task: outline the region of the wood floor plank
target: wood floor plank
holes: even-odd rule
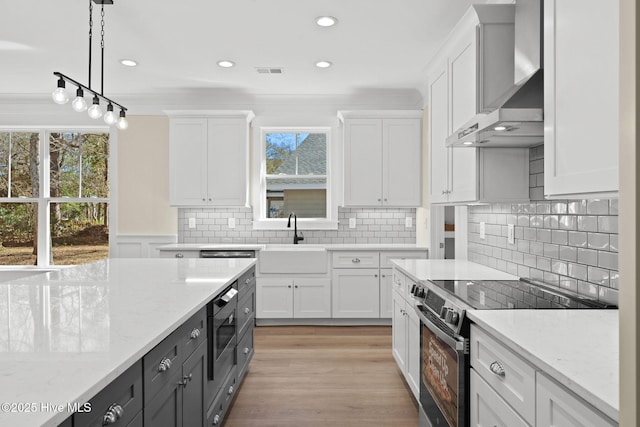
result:
[[[411,427],[419,425],[417,405],[400,372],[391,353],[391,328],[387,326],[355,327],[340,327],[296,326],[292,327],[262,326],[255,329],[255,354],[241,388],[225,421],[224,427],[313,427],[340,426],[359,427],[370,426]]]

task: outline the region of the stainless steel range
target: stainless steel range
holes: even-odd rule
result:
[[[418,301],[416,310],[421,320],[420,427],[432,426],[465,427],[469,426],[469,332],[469,322],[466,316],[467,309],[575,309],[614,308],[607,305],[564,290],[522,279],[520,280],[436,280],[422,282],[413,286],[411,292]]]

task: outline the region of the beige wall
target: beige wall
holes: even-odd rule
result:
[[[619,312],[620,330],[620,427],[640,426],[639,403],[640,398],[638,376],[640,372],[640,365],[638,357],[640,340],[638,312],[640,304],[637,246],[639,229],[637,225],[639,196],[637,183],[639,179],[637,166],[639,158],[637,124],[637,114],[638,90],[637,81],[638,35],[636,30],[638,9],[635,0],[621,0],[620,7],[621,22],[620,107],[621,116],[620,165],[620,291],[620,308]]]
[[[430,177],[429,168],[429,149],[428,126],[429,122],[428,111],[428,106],[425,106],[423,111],[422,124],[422,207],[416,209],[416,243],[426,245],[430,244],[430,235],[429,220],[430,216],[429,201],[429,181]]]
[[[177,209],[169,207],[169,119],[164,116],[129,116],[129,129],[118,132],[117,175],[118,194],[117,207],[117,235],[133,234],[138,235],[177,235]]]

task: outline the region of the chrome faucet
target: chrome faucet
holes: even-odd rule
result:
[[[291,228],[291,218],[293,215],[294,219],[294,231],[293,242],[294,244],[298,244],[298,242],[304,240],[302,233],[298,237],[297,226],[297,217],[295,213],[291,212],[288,218],[288,221],[287,228]]]

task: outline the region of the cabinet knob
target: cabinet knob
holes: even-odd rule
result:
[[[248,354],[250,350],[248,347],[245,347],[244,350],[244,354]]]
[[[168,358],[163,358],[160,363],[158,367],[158,371],[160,372],[164,372],[170,369],[172,364],[171,360]]]
[[[381,276],[382,278],[386,278],[386,275],[382,274]]]
[[[207,199],[203,198],[202,201],[205,202],[206,200]]]
[[[175,256],[175,258],[184,258],[184,254],[180,253],[176,253]]]
[[[380,202],[382,200],[379,198],[376,200]]]
[[[208,201],[211,202],[212,200],[213,199],[209,198]]]
[[[294,285],[295,288],[298,288],[298,285]]]
[[[288,288],[292,288],[292,286],[290,285],[288,285]]]
[[[249,279],[248,277],[245,281],[245,285],[249,284],[251,281],[250,277]]]
[[[251,310],[249,309],[251,308],[245,307],[244,312],[245,314],[249,314]]]
[[[218,425],[220,421],[220,416],[217,414],[216,414],[213,420],[213,425]]]
[[[234,391],[234,387],[232,386],[230,386],[228,390],[228,394],[231,395],[232,395]]]
[[[352,263],[359,263],[362,261],[358,258],[354,258],[353,260],[352,258]]]
[[[389,200],[386,198],[384,198],[384,201],[386,202]]]
[[[374,274],[374,277],[377,278],[378,276],[378,274]]]
[[[495,361],[491,363],[489,367],[491,371],[492,372],[498,376],[503,377],[505,377],[506,373],[504,367],[497,361]]]
[[[198,328],[194,328],[191,332],[190,335],[190,339],[197,339],[200,335],[200,330]]]
[[[182,379],[178,384],[184,387],[186,387],[188,384],[193,378],[193,374],[191,372],[189,375],[185,375]]]
[[[446,193],[446,191],[444,190],[442,190],[442,195],[445,195]]]
[[[104,426],[113,424],[117,422],[124,415],[124,411],[121,405],[114,403],[108,408],[103,417],[102,425]]]

